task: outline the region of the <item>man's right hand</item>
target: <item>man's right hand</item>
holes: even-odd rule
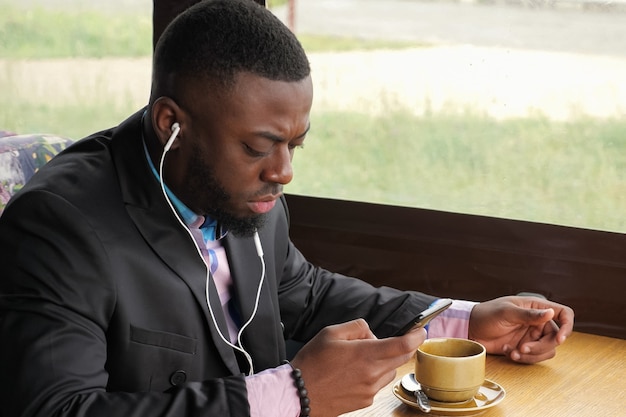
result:
[[[315,417],[334,417],[343,413],[366,407],[372,404],[374,395],[385,386],[394,380],[396,368],[409,361],[426,337],[426,332],[422,329],[414,329],[402,336],[383,339],[377,339],[363,318],[325,328],[302,348],[291,362],[293,366],[301,370],[310,401],[311,415]]]

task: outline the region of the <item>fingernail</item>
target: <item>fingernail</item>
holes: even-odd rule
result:
[[[528,346],[524,346],[522,349],[522,353],[526,354],[530,353],[530,348]]]
[[[510,356],[512,360],[517,361],[519,361],[521,357],[521,355],[517,352],[513,352]]]

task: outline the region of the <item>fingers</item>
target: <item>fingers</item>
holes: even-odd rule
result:
[[[372,404],[374,395],[382,388],[394,380],[396,368],[409,360],[426,336],[424,329],[410,332],[403,336],[380,339],[376,338],[365,321],[360,319],[324,328],[298,352],[291,362],[293,366],[300,368],[306,381],[312,408],[320,415],[337,415]]]
[[[516,362],[533,363],[552,358],[556,353],[556,347],[564,342],[568,336],[572,333],[574,321],[574,313],[571,308],[554,302],[533,297],[508,296],[478,304],[473,309],[470,318],[468,333],[469,337],[484,344],[490,353],[503,353]]]
[[[403,350],[414,353],[421,344],[426,340],[427,336],[426,330],[422,327],[415,327],[407,332],[404,336],[396,337],[393,339],[397,339],[403,342]]]
[[[553,329],[557,334],[556,338],[559,344],[563,343],[566,339],[572,333],[574,324],[574,311],[569,307],[548,300],[532,299],[531,302],[531,307],[537,309],[549,309],[553,311]]]
[[[554,310],[551,308],[521,308],[519,307],[512,311],[514,311],[518,317],[518,323],[523,323],[529,325],[540,325],[552,320],[555,314]]]
[[[358,343],[358,348],[354,355],[363,358],[367,361],[368,365],[374,368],[385,369],[391,371],[405,363],[411,359],[419,346],[423,343],[426,338],[426,333],[424,329],[417,329],[400,336],[381,339],[366,339],[358,341],[354,340],[347,343]]]
[[[552,333],[538,340],[521,344],[515,349],[505,352],[510,359],[516,362],[532,364],[535,363],[552,358],[556,355],[556,348],[558,345],[554,333]]]
[[[558,323],[560,328],[557,331],[557,340],[560,345],[572,334],[574,323],[574,312],[571,308],[563,306],[558,306],[561,307],[557,309],[555,319]]]
[[[542,326],[530,327],[526,335],[520,339],[515,349],[506,348],[505,352],[511,360],[523,363],[536,363],[554,357],[556,353],[556,348],[559,344],[557,337],[558,325],[552,320],[550,320]]]
[[[511,360],[516,362],[528,364],[532,364],[540,362],[549,359],[553,358],[556,354],[556,349],[551,349],[547,351],[539,353],[534,352],[531,347],[527,346],[521,350],[515,349],[509,352],[507,355]]]
[[[390,344],[387,348],[390,357],[397,356],[398,360],[395,364],[396,367],[401,365],[410,359],[415,353],[420,345],[426,340],[427,334],[424,328],[417,328],[411,330],[402,336],[389,338],[383,340],[384,344]]]
[[[376,336],[371,331],[367,322],[363,319],[357,319],[340,324],[329,326],[323,330],[328,332],[331,338],[347,340],[370,339],[376,339]]]
[[[426,331],[422,328],[416,327],[412,329],[404,335],[379,340],[371,331],[366,321],[362,319],[358,319],[336,325],[330,326],[324,329],[330,338],[338,340],[359,340],[364,341],[370,339],[373,343],[363,344],[362,348],[370,348],[376,351],[376,356],[387,358],[397,356],[401,356],[414,353],[426,338]]]
[[[536,319],[528,320],[533,322],[532,324],[546,323],[545,333],[549,333],[554,334],[555,340],[557,345],[562,344],[571,334],[573,330],[574,318],[574,311],[570,308],[549,301],[545,303],[551,307],[542,310],[540,309],[529,309],[529,314],[537,314]]]
[[[310,342],[300,351],[301,357],[305,355],[314,355],[322,350],[331,349],[336,349],[351,356],[355,360],[363,360],[372,364],[377,363],[388,369],[394,369],[409,360],[426,338],[426,333],[424,329],[416,329],[408,332],[403,336],[378,339],[371,331],[365,320],[358,319],[343,323],[326,327]]]

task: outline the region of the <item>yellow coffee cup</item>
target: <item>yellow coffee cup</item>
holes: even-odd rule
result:
[[[465,402],[473,398],[484,381],[485,377],[485,366],[486,348],[481,344],[471,340],[455,338],[436,338],[427,340],[417,349],[416,358],[415,375],[423,390],[430,399],[442,402]]]

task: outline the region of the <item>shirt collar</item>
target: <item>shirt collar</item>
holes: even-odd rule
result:
[[[203,217],[195,213],[182,202],[169,188],[165,183],[163,183],[164,189],[173,205],[180,215],[185,224],[188,226],[198,222],[198,219]],[[228,232],[221,230],[216,220],[208,216],[204,216],[204,221],[200,227],[205,241],[214,241],[223,238]],[[160,183],[160,177],[149,155],[145,141],[146,140],[142,140],[145,156],[152,172],[156,178]]]

